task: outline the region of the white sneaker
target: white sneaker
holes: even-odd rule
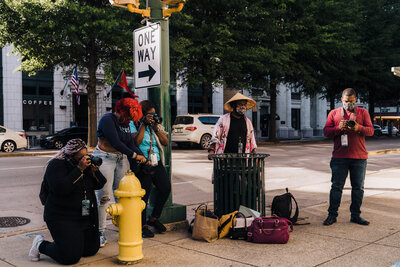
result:
[[[106,236],[105,236],[104,232],[100,232],[100,237],[99,235],[100,241],[100,247],[104,247],[107,242]]]
[[[36,235],[36,236],[33,241],[32,246],[29,253],[29,258],[30,256],[31,261],[38,261],[40,260],[40,256],[39,247],[41,243],[42,243],[44,239],[42,235]]]

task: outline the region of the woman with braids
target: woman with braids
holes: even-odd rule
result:
[[[114,190],[118,188],[120,181],[129,169],[129,165],[128,158],[132,158],[141,163],[147,162],[141,151],[135,146],[133,138],[130,132],[129,121],[138,121],[142,116],[141,107],[137,100],[132,98],[124,98],[119,100],[116,104],[114,113],[108,113],[102,116],[99,122],[97,131],[98,141],[96,148],[93,155],[102,158],[103,162],[100,169],[107,181],[103,189],[96,192],[98,201],[99,215],[100,248],[106,244],[106,237],[104,233],[106,225],[106,210],[113,195]]]
[[[96,165],[92,164],[87,152],[86,143],[80,139],[72,139],[49,161],[45,173],[40,194],[40,198],[44,206],[44,219],[54,241],[53,242],[45,241],[42,235],[37,235],[34,240],[29,255],[32,261],[36,261],[40,260],[40,253],[45,254],[61,264],[67,265],[77,263],[81,257],[85,257],[95,255],[99,248],[98,216],[96,196],[94,190],[102,188],[106,182],[106,180]]]

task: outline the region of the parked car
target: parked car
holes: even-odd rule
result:
[[[392,135],[394,135],[399,136],[400,134],[399,130],[394,126],[392,128]],[[388,130],[388,126],[385,126],[382,130],[382,134],[385,135],[389,135]]]
[[[7,152],[11,152],[15,151],[15,149],[27,148],[28,144],[26,136],[24,131],[18,131],[16,132],[3,126],[0,126],[0,147],[2,151]]]
[[[374,136],[381,136],[382,134],[382,127],[381,129],[380,125],[376,124],[373,124],[374,128]]]
[[[63,147],[69,140],[76,138],[80,138],[86,142],[87,141],[88,129],[87,127],[70,127],[72,128],[67,128],[57,132],[54,134],[40,137],[40,145],[41,147],[50,148],[55,148],[59,149]]]
[[[174,123],[172,127],[172,131],[171,140],[176,143],[180,146],[184,144],[191,143],[199,144],[204,149],[208,149],[211,138],[213,133],[214,127],[221,115],[207,114],[188,114],[186,115],[181,115],[177,116]]]

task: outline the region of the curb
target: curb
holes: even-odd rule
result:
[[[400,149],[388,149],[386,150],[380,150],[372,151],[368,152],[368,156],[384,155],[387,154],[400,153]]]

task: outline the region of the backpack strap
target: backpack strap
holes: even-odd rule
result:
[[[290,218],[290,221],[295,222],[297,221],[299,213],[298,204],[296,200],[292,194],[288,192],[289,196],[290,194],[291,199],[293,199],[296,205],[296,210],[294,216]],[[286,190],[288,190],[287,187]]]

